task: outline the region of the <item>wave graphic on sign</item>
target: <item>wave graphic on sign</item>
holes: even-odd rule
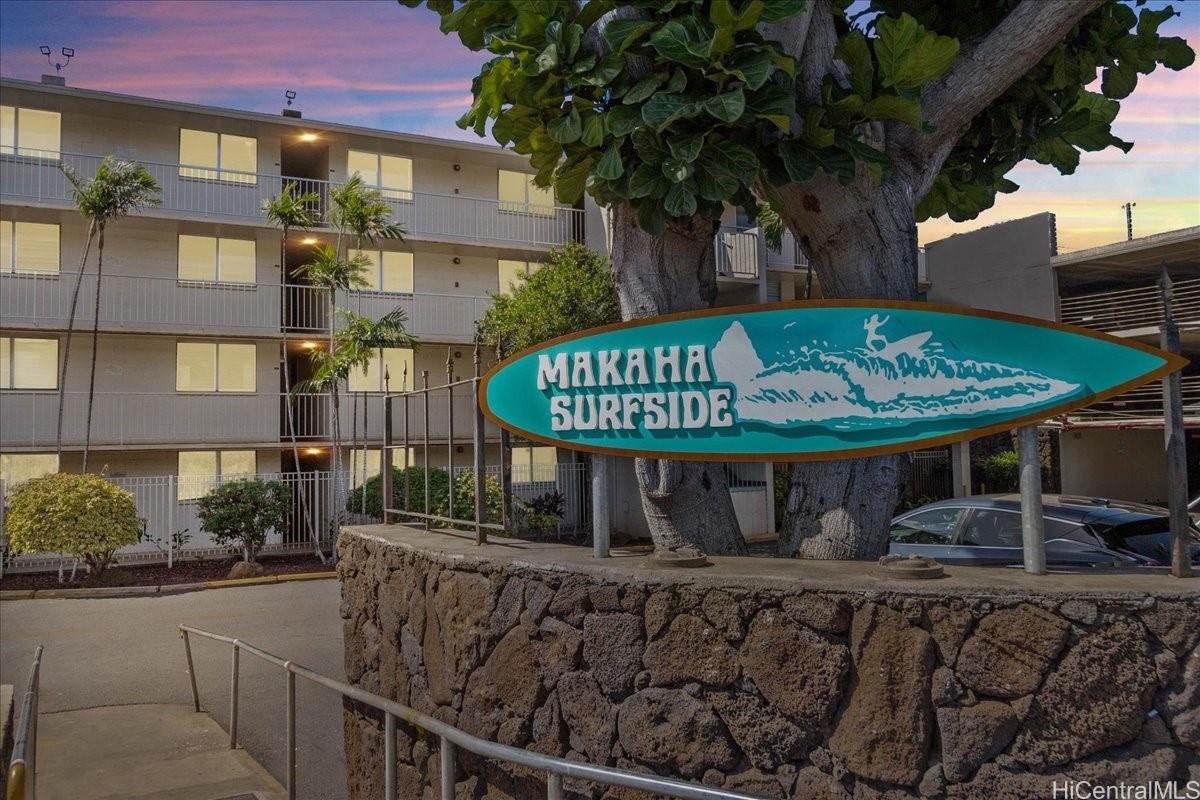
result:
[[[874,314],[863,319],[864,340],[862,346],[840,346],[817,340],[786,351],[787,359],[765,365],[743,324],[733,321],[710,353],[715,378],[736,388],[735,412],[740,422],[759,422],[777,426],[818,423],[833,429],[851,430],[907,424],[917,420],[980,415],[1053,405],[1087,391],[1085,386],[1006,364],[968,358],[927,330],[892,340],[880,331],[891,319]]]

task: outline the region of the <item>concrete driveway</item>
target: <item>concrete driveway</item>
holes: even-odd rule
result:
[[[176,629],[181,622],[242,639],[328,675],[344,679],[338,583],[327,580],[212,590],[172,596],[114,599],[6,601],[0,604],[0,682],[23,687],[36,644],[44,644],[40,699],[42,713],[114,705],[191,702],[182,644]],[[300,798],[344,798],[346,794],[340,697],[300,679],[297,683],[297,778]],[[241,660],[239,743],[277,779],[284,780],[284,680],[282,671],[243,653]],[[195,638],[192,645],[203,708],[227,731],[229,692],[230,654],[228,646]]]

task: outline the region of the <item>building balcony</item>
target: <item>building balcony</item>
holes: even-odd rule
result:
[[[182,280],[172,277],[105,273],[101,287],[100,331],[114,333],[164,333],[279,337],[285,317],[290,329],[299,332],[322,332],[327,330],[327,297],[321,289],[299,285],[218,283]],[[490,297],[423,293],[390,293],[354,291],[339,296],[338,306],[377,319],[399,307],[405,313],[408,330],[420,340],[451,343],[473,342],[476,323],[491,306]],[[45,274],[23,273],[0,273],[0,321],[4,328],[53,331],[66,329],[77,273]],[[74,323],[76,330],[90,330],[94,320],[96,281],[95,272],[84,272]]]
[[[1160,287],[1154,283],[1140,287],[1059,298],[1060,320],[1065,323],[1083,326],[1096,330],[1118,334],[1133,335],[1155,333],[1164,320],[1164,312]],[[1200,277],[1175,281],[1173,288],[1173,316],[1180,325],[1200,325]]]
[[[229,446],[278,442],[280,429],[280,403],[277,394],[97,392],[94,397],[91,443],[92,447],[150,447],[168,445]],[[0,448],[33,450],[55,448],[59,393],[54,390],[13,390],[0,393]],[[64,400],[63,445],[77,448],[84,443],[87,412],[87,391],[67,391]]]
[[[498,200],[385,188],[382,199],[391,206],[394,220],[402,226],[406,235],[416,239],[488,245],[543,248],[583,239],[583,210],[573,208],[507,203]],[[161,187],[161,206],[145,210],[144,214],[238,222],[267,226],[263,202],[280,193],[284,184],[295,182],[299,191],[318,195],[317,208],[324,225],[331,190],[339,185],[330,181],[257,173],[207,171],[169,163],[141,161]],[[0,173],[0,197],[4,202],[71,207],[71,187],[59,165],[69,166],[82,176],[93,176],[102,156],[64,152],[53,158],[5,155]]]
[[[766,257],[766,253],[758,228],[742,228],[731,226],[722,226],[717,234],[714,245],[715,251],[717,277],[729,280],[752,282],[757,282]]]
[[[229,333],[245,336],[278,336],[280,332],[280,285],[184,281],[172,277],[124,275],[105,273],[101,287],[99,330],[107,332]],[[67,326],[72,294],[78,273],[45,274],[23,273],[2,273],[0,277],[0,318],[5,328],[44,330],[63,330]],[[90,330],[94,322],[96,290],[95,272],[84,272],[74,321],[76,330]]]
[[[476,323],[492,306],[492,298],[483,296],[430,293],[401,293],[362,291],[352,291],[339,294],[337,307],[377,320],[398,308],[405,314],[407,330],[419,339],[443,343],[470,343],[474,341]],[[323,332],[328,330],[328,300],[324,291],[311,286],[287,285],[286,290],[287,323],[290,330],[301,332]]]

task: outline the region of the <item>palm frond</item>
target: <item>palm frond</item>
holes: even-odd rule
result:
[[[285,228],[301,227],[306,228],[314,226],[318,220],[320,196],[314,191],[299,193],[299,184],[295,181],[289,181],[284,185],[280,194],[263,201],[262,210],[272,224]]]
[[[360,239],[364,239],[373,244],[378,239],[397,239],[404,242],[404,232],[401,225],[392,220],[393,209],[383,198],[379,190],[365,186],[360,175],[355,173],[348,181],[330,192],[331,208],[330,217],[334,225]]]
[[[313,252],[313,260],[296,268],[296,274],[305,278],[313,285],[328,290],[347,290],[369,286],[366,276],[368,270],[372,265],[370,258],[361,254],[347,259],[341,258],[334,246],[326,244],[315,248]]]
[[[138,162],[119,160],[109,155],[99,164],[93,177],[89,179],[83,178],[69,165],[60,164],[60,169],[71,184],[73,200],[81,214],[93,221],[102,225],[111,219],[133,213],[144,207],[161,205],[161,201],[157,195],[161,188],[146,168]]]

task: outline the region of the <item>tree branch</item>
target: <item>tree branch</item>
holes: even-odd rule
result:
[[[1100,6],[1104,0],[1024,0],[974,47],[960,56],[949,73],[926,89],[922,102],[925,119],[934,126],[934,133],[920,138],[918,173],[921,179],[915,189],[918,196],[923,195],[939,171],[943,162],[972,119],[1037,64],[1085,16]]]

